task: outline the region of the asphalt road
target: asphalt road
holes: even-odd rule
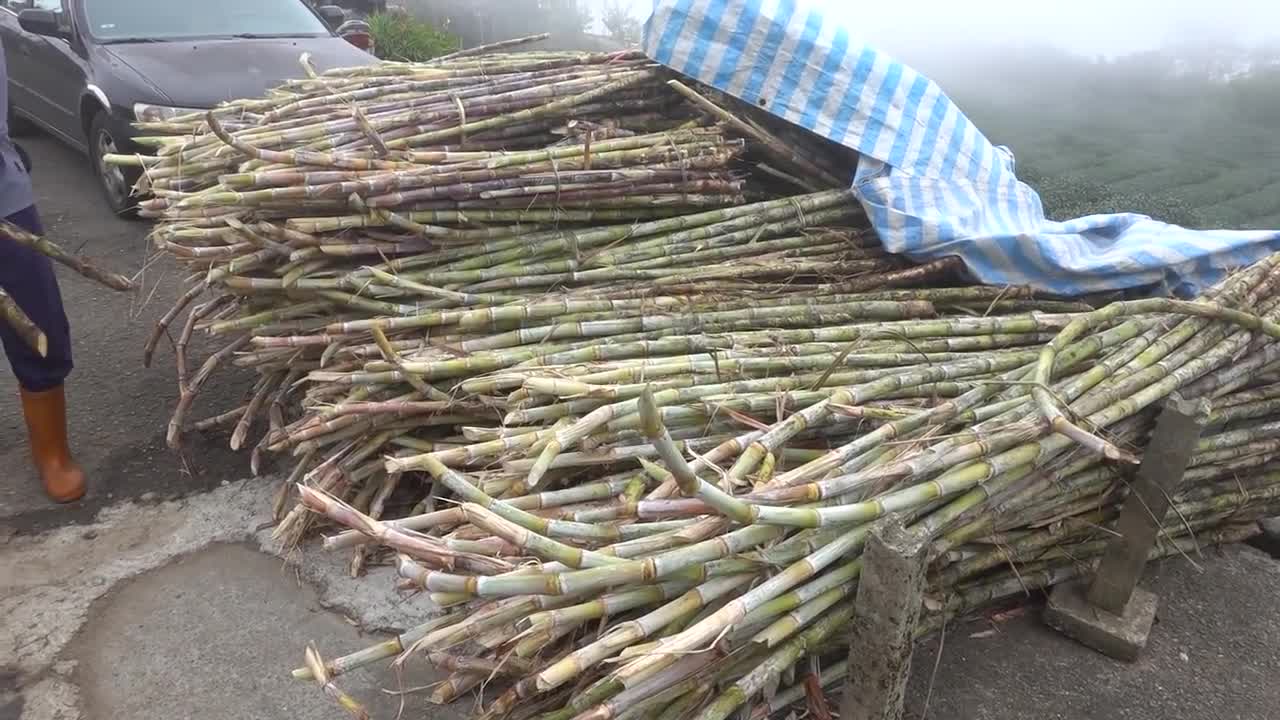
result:
[[[152,369],[142,367],[142,348],[155,322],[172,304],[180,292],[177,268],[165,257],[148,265],[140,279],[141,289],[132,295],[115,293],[59,267],[59,278],[72,329],[76,369],[68,381],[69,425],[75,454],[89,475],[89,493],[82,502],[58,508],[47,501],[28,460],[26,438],[16,382],[6,362],[0,362],[0,528],[28,532],[90,519],[104,504],[152,493],[158,499],[180,496],[248,475],[247,459],[227,450],[225,436],[189,437],[184,458],[166,448],[163,432],[177,394],[173,356],[163,341]],[[116,218],[106,207],[86,158],[43,135],[19,140],[32,156],[37,203],[50,239],[69,249],[92,257],[105,267],[130,275],[141,271],[149,254],[146,223]],[[233,407],[245,385],[224,369],[208,384],[191,415],[196,419]]]

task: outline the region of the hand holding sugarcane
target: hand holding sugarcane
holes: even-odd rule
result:
[[[133,289],[133,282],[122,275],[100,269],[87,259],[67,252],[54,243],[27,231],[8,221],[0,221],[0,236],[32,249],[74,270],[80,274],[115,290],[126,291]],[[24,341],[42,357],[46,357],[48,352],[48,340],[45,334],[7,292],[0,290],[0,317],[11,326]]]
[[[90,279],[117,291],[128,291],[134,288],[133,282],[122,275],[101,269],[87,258],[69,253],[54,243],[27,231],[7,221],[0,221],[0,236],[36,251]]]

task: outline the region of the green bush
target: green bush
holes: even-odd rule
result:
[[[381,13],[369,16],[368,21],[375,45],[375,53],[380,59],[419,62],[429,60],[458,50],[461,44],[456,36],[429,23],[401,13]]]

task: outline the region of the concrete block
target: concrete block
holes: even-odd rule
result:
[[[854,617],[850,627],[850,656],[840,717],[846,720],[901,720],[904,716],[905,687],[909,678],[916,626],[922,605],[928,556],[926,535],[905,529],[898,517],[882,519],[872,527],[863,556],[864,563],[856,596]]]
[[[1140,588],[1135,588],[1122,614],[1117,615],[1092,605],[1087,598],[1088,586],[1087,582],[1077,581],[1053,587],[1044,616],[1045,622],[1066,635],[1089,647],[1113,658],[1131,662],[1137,660],[1145,646],[1155,617],[1158,604],[1158,596]]]
[[[1208,402],[1184,400],[1174,392],[1166,401],[1131,487],[1132,493],[1123,506],[1114,526],[1117,536],[1111,540],[1099,563],[1087,596],[1090,603],[1113,614],[1122,614],[1141,576],[1149,554],[1196,445],[1209,410]]]

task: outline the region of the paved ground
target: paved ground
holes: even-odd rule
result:
[[[346,555],[332,556],[309,549],[283,562],[268,536],[266,512],[276,480],[241,478],[247,465],[217,438],[192,440],[186,465],[163,447],[163,428],[176,393],[169,355],[148,371],[140,366],[141,347],[152,323],[175,295],[175,279],[159,265],[148,272],[146,294],[130,300],[66,275],[63,286],[75,330],[79,366],[70,386],[76,447],[94,482],[89,498],[72,508],[48,507],[27,467],[21,417],[15,400],[0,403],[0,720],[127,720],[165,716],[197,720],[348,717],[318,689],[287,677],[310,641],[328,658],[361,649],[429,616],[431,608],[422,599],[397,597],[389,568],[375,568],[359,581],[346,576]],[[1255,550],[1240,548],[1202,559],[1203,573],[1184,561],[1169,561],[1153,571],[1146,585],[1165,598],[1148,656],[1134,665],[1118,665],[1042,628],[1035,611],[1005,623],[965,622],[920,647],[910,697],[911,717],[999,720],[1018,718],[1275,718],[1280,699],[1280,565]],[[144,261],[144,226],[109,217],[80,158],[43,139],[25,141],[35,157],[41,209],[55,239],[119,269],[137,268]],[[397,718],[401,704],[387,689],[428,684],[436,675],[412,664],[399,680],[385,669],[339,678],[341,687],[364,702],[375,719]],[[467,703],[445,709],[428,708],[417,694],[407,698],[403,716],[448,720],[466,716]],[[224,380],[210,389],[205,408],[228,407],[235,399],[237,384]],[[12,398],[17,391],[7,371],[0,371],[0,398]]]
[[[1197,558],[1203,571],[1178,558],[1151,567],[1142,586],[1162,598],[1145,654],[1134,664],[1112,661],[1042,625],[1038,607],[1004,624],[980,620],[952,626],[941,643],[942,655],[931,698],[928,689],[940,643],[936,637],[917,648],[908,717],[921,718],[929,696],[928,717],[940,720],[1075,720],[1089,718],[1136,720],[1180,718],[1203,720],[1273,720],[1280,712],[1280,562],[1248,546],[1235,546]]]
[[[341,615],[322,608],[315,593],[278,560],[244,545],[217,545],[128,582],[94,605],[91,622],[67,649],[78,666],[73,678],[80,686],[87,718],[129,718],[155,715],[161,701],[168,717],[188,717],[204,708],[217,708],[223,717],[247,720],[274,720],[291,717],[327,717],[337,710],[315,685],[294,681],[284,670],[300,664],[299,645],[314,641],[322,652],[341,644],[367,645],[377,638],[363,636]],[[381,680],[391,685],[391,677],[360,670],[339,680],[345,690],[359,695],[376,717],[394,718],[399,700],[378,690]],[[200,642],[205,627],[236,629],[212,644]],[[261,578],[263,582],[243,582],[245,576]],[[162,698],[153,689],[166,688]]]
[[[299,565],[288,565],[274,553],[264,515],[277,484],[266,480],[244,480],[180,500],[155,503],[122,502],[104,509],[93,523],[69,525],[37,536],[15,535],[0,543],[0,720],[130,720],[152,717],[207,719],[343,718],[343,712],[315,686],[293,680],[288,671],[302,662],[304,647],[313,642],[324,657],[347,654],[387,638],[386,633],[426,620],[432,608],[420,598],[401,598],[393,592],[394,575],[390,568],[374,568],[367,577],[355,581],[346,574],[347,555],[293,554]],[[400,701],[381,690],[398,688],[396,677],[380,668],[378,673],[357,673],[339,678],[340,686],[363,701],[375,718],[396,718]],[[410,665],[402,678],[406,686],[424,685],[440,679],[421,665]],[[408,699],[406,711],[421,718],[425,703],[419,694]],[[431,714],[433,720],[461,718],[461,707]]]
[[[92,478],[88,498],[73,508],[50,511],[36,479],[27,469],[24,425],[16,397],[18,388],[6,362],[0,362],[0,466],[7,469],[0,484],[0,525],[26,530],[44,529],[73,519],[84,522],[106,503],[151,492],[163,497],[177,496],[239,477],[246,466],[232,455],[221,438],[216,442],[195,436],[183,473],[183,462],[165,447],[163,434],[167,416],[177,395],[172,354],[162,348],[152,369],[142,367],[142,349],[154,323],[178,296],[178,278],[172,265],[165,261],[153,264],[141,278],[146,287],[135,296],[121,295],[59,269],[60,281],[72,327],[76,370],[67,383],[71,431],[77,455]],[[149,225],[115,218],[106,207],[85,158],[44,136],[21,139],[33,157],[37,203],[52,240],[100,260],[103,266],[131,275],[143,267],[148,251],[144,237]],[[239,390],[222,372],[204,393],[201,407],[210,413],[231,408]],[[205,416],[198,408],[193,416]]]

